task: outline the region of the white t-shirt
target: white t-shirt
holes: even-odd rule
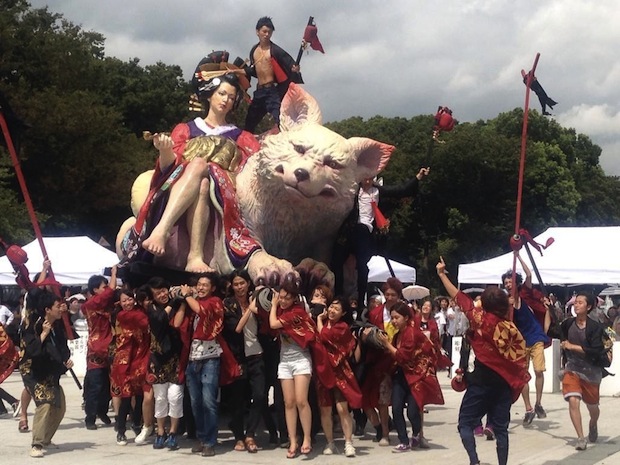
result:
[[[375,218],[372,206],[373,201],[378,204],[379,198],[379,190],[373,186],[366,191],[363,188],[359,189],[358,196],[359,219],[359,223],[367,226],[371,233],[373,230],[373,222]]]
[[[0,305],[0,322],[3,326],[7,326],[8,325],[13,321],[14,317],[14,315],[9,308],[1,304]]]

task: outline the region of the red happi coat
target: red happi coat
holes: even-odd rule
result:
[[[290,338],[303,349],[309,348],[312,356],[313,371],[318,379],[325,388],[330,389],[336,385],[336,378],[325,347],[319,340],[316,325],[303,306],[299,304],[295,304],[289,309],[284,310],[278,308],[277,318],[282,324],[281,332]]]
[[[420,409],[429,404],[444,405],[444,400],[441,389],[436,375],[437,349],[435,345],[416,324],[410,324],[395,335],[393,343],[397,350],[393,357],[393,370],[398,365],[402,370],[415,400]]]
[[[363,396],[362,405],[363,409],[372,408],[376,408],[379,406],[380,388],[381,383],[386,376],[388,376],[392,367],[392,361],[383,350],[369,347],[366,353],[366,357],[363,363],[367,365],[366,375],[361,387]],[[372,309],[368,314],[368,322],[383,330],[385,326],[383,318],[384,305],[380,305]]]
[[[115,397],[130,397],[143,394],[146,381],[150,352],[150,333],[148,316],[142,308],[136,307],[131,310],[123,310],[116,316],[116,349],[110,372],[111,388],[111,394]]]
[[[109,357],[108,352],[110,344],[112,341],[111,313],[113,309],[115,297],[113,288],[107,287],[104,291],[88,299],[82,306],[82,311],[86,318],[88,326],[87,359],[87,369],[105,368],[109,367]]]
[[[0,384],[13,372],[19,360],[19,353],[13,342],[6,332],[4,327],[0,322]]]
[[[513,322],[502,318],[494,314],[487,312],[482,308],[475,307],[472,299],[466,294],[459,291],[456,296],[456,301],[468,318],[472,335],[470,343],[478,361],[494,371],[504,379],[511,389],[513,403],[518,399],[524,386],[531,378],[528,372],[525,340]]]
[[[451,367],[453,364],[449,358],[442,353],[441,348],[442,348],[439,330],[436,320],[430,315],[426,323],[430,336],[430,340],[434,345],[437,355],[437,359],[435,363],[436,368],[443,369]],[[413,319],[414,325],[421,329],[422,327],[422,317],[421,313],[416,313]]]
[[[335,387],[340,390],[350,407],[351,408],[360,408],[362,403],[362,393],[352,370],[348,362],[348,358],[355,347],[355,340],[348,325],[344,321],[340,321],[332,325],[328,323],[324,326],[319,334],[320,341],[326,348],[329,363],[333,369],[335,377]],[[329,397],[319,380],[318,397],[319,395],[319,405],[327,405]],[[327,399],[321,399],[321,397],[327,397]]]
[[[222,350],[220,357],[220,377],[219,382],[221,386],[229,384],[241,375],[241,369],[228,345],[223,337],[222,333],[224,318],[224,308],[222,300],[214,295],[203,299],[197,299],[200,306],[199,312],[194,314],[192,322],[193,332],[192,339],[205,340],[203,341],[215,340],[220,346]],[[194,319],[198,319],[197,323]]]

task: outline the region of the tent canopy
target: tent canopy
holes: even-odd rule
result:
[[[539,243],[545,243],[548,238],[553,237],[555,241],[550,247],[543,251],[543,256],[530,246],[531,251],[543,281],[548,285],[591,284],[620,284],[620,226],[612,227],[551,227],[534,239]],[[494,258],[476,263],[459,265],[458,280],[460,284],[500,284],[501,275],[513,267],[513,254],[511,252]],[[539,283],[526,251],[522,249],[520,254],[532,271],[532,282]],[[522,272],[520,265],[517,262],[517,271]]]
[[[382,283],[392,276],[386,262],[386,258],[375,254],[369,261],[367,265],[369,270],[368,282],[378,282]],[[397,278],[403,283],[415,283],[416,279],[416,268],[397,262],[393,260],[389,260],[391,266]]]
[[[117,264],[119,260],[115,253],[101,246],[86,236],[76,237],[47,237],[43,239],[52,267],[56,280],[64,285],[73,285],[86,284],[90,276],[103,273],[103,269]],[[30,278],[33,279],[35,274],[42,269],[43,258],[37,239],[23,247],[28,257],[27,267],[30,273]],[[0,285],[15,285],[15,277],[13,269],[7,257],[0,257]]]

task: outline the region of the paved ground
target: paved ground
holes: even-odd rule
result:
[[[124,447],[116,445],[112,427],[89,431],[83,427],[80,392],[70,378],[66,377],[61,380],[67,396],[67,413],[54,439],[59,448],[48,452],[40,461],[52,465],[64,465],[75,463],[94,465],[113,465],[113,462],[136,465],[165,463],[178,465],[188,459],[193,463],[202,462],[252,464],[290,464],[296,460],[287,460],[283,449],[264,449],[255,454],[232,451],[233,442],[229,431],[220,431],[220,444],[215,457],[205,458],[190,453],[191,441],[183,440],[179,451],[155,450],[150,445],[136,446],[133,442],[133,435],[129,432],[130,443]],[[574,449],[575,434],[568,415],[567,406],[560,394],[545,394],[542,401],[549,415],[543,420],[535,419],[531,428],[525,429],[521,424],[523,407],[520,401],[513,406],[510,430],[510,464],[545,465],[620,465],[620,429],[615,425],[620,419],[620,398],[604,397],[601,402],[602,412],[599,424],[599,442],[588,446],[587,451],[579,452]],[[295,459],[329,465],[352,463],[368,465],[408,463],[425,464],[467,464],[468,460],[456,431],[457,410],[462,396],[449,388],[447,375],[441,372],[440,377],[447,405],[431,408],[425,422],[425,434],[431,444],[431,450],[394,454],[390,448],[380,447],[371,441],[369,433],[366,439],[355,439],[358,456],[349,460],[342,455],[326,456],[320,455],[325,441],[319,436],[313,452],[308,456]],[[12,418],[0,418],[0,455],[2,464],[19,465],[36,461],[29,457],[31,434],[20,434],[17,429],[18,422]],[[494,442],[478,438],[478,451],[483,464],[497,464]],[[1,385],[6,390],[17,397],[21,391],[21,378],[15,373]],[[266,436],[261,434],[258,439],[259,444],[268,442]],[[32,407],[28,421],[32,424]],[[338,445],[342,451],[341,440]]]

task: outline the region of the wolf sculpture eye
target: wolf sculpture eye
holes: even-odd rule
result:
[[[296,144],[293,145],[295,151],[301,154],[305,154],[306,150],[306,149],[304,146]]]
[[[324,165],[336,170],[342,169],[344,166],[335,160],[330,156],[329,155],[324,158]]]

